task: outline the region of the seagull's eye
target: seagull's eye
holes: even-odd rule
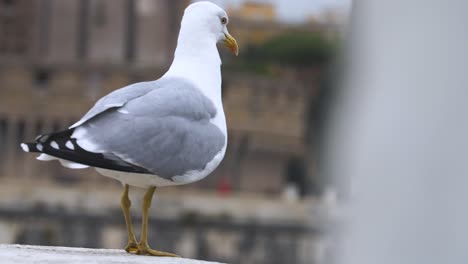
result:
[[[221,19],[221,23],[224,24],[228,23],[227,22],[227,18],[226,17],[222,17]]]

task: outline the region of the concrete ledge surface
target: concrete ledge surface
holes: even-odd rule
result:
[[[80,263],[95,264],[105,264],[109,263],[118,264],[191,264],[215,264],[215,262],[210,262],[181,258],[161,257],[143,256],[133,255],[128,253],[123,250],[113,249],[94,249],[84,248],[62,247],[40,246],[36,246],[12,244],[0,244],[0,263],[5,264],[15,263],[16,264],[76,264]]]

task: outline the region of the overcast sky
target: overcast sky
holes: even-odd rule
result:
[[[275,4],[277,7],[277,13],[280,19],[286,21],[291,22],[295,22],[300,21],[304,19],[309,15],[318,14],[322,11],[331,8],[337,8],[346,11],[350,4],[351,0],[249,0],[255,2],[267,2]],[[233,6],[237,6],[247,0],[209,0],[224,7]]]

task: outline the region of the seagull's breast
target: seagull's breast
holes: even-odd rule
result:
[[[176,57],[167,73],[163,76],[169,78],[182,78],[192,83],[194,87],[202,92],[202,94],[208,98],[212,102],[216,109],[216,115],[209,121],[219,128],[227,138],[227,131],[225,115],[222,100],[222,91],[221,87],[222,81],[220,59],[206,58],[197,60],[180,57]],[[192,71],[187,71],[188,67]]]

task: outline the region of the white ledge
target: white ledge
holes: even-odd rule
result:
[[[15,245],[0,244],[0,262],[7,264],[13,263],[18,264],[34,263],[35,264],[79,264],[77,263],[102,264],[110,263],[117,264],[126,264],[130,263],[135,264],[213,264],[216,262],[209,262],[197,260],[181,258],[143,256],[133,255],[128,253],[123,250],[113,249],[94,249],[84,248],[62,247],[39,246],[21,245],[13,244]]]

